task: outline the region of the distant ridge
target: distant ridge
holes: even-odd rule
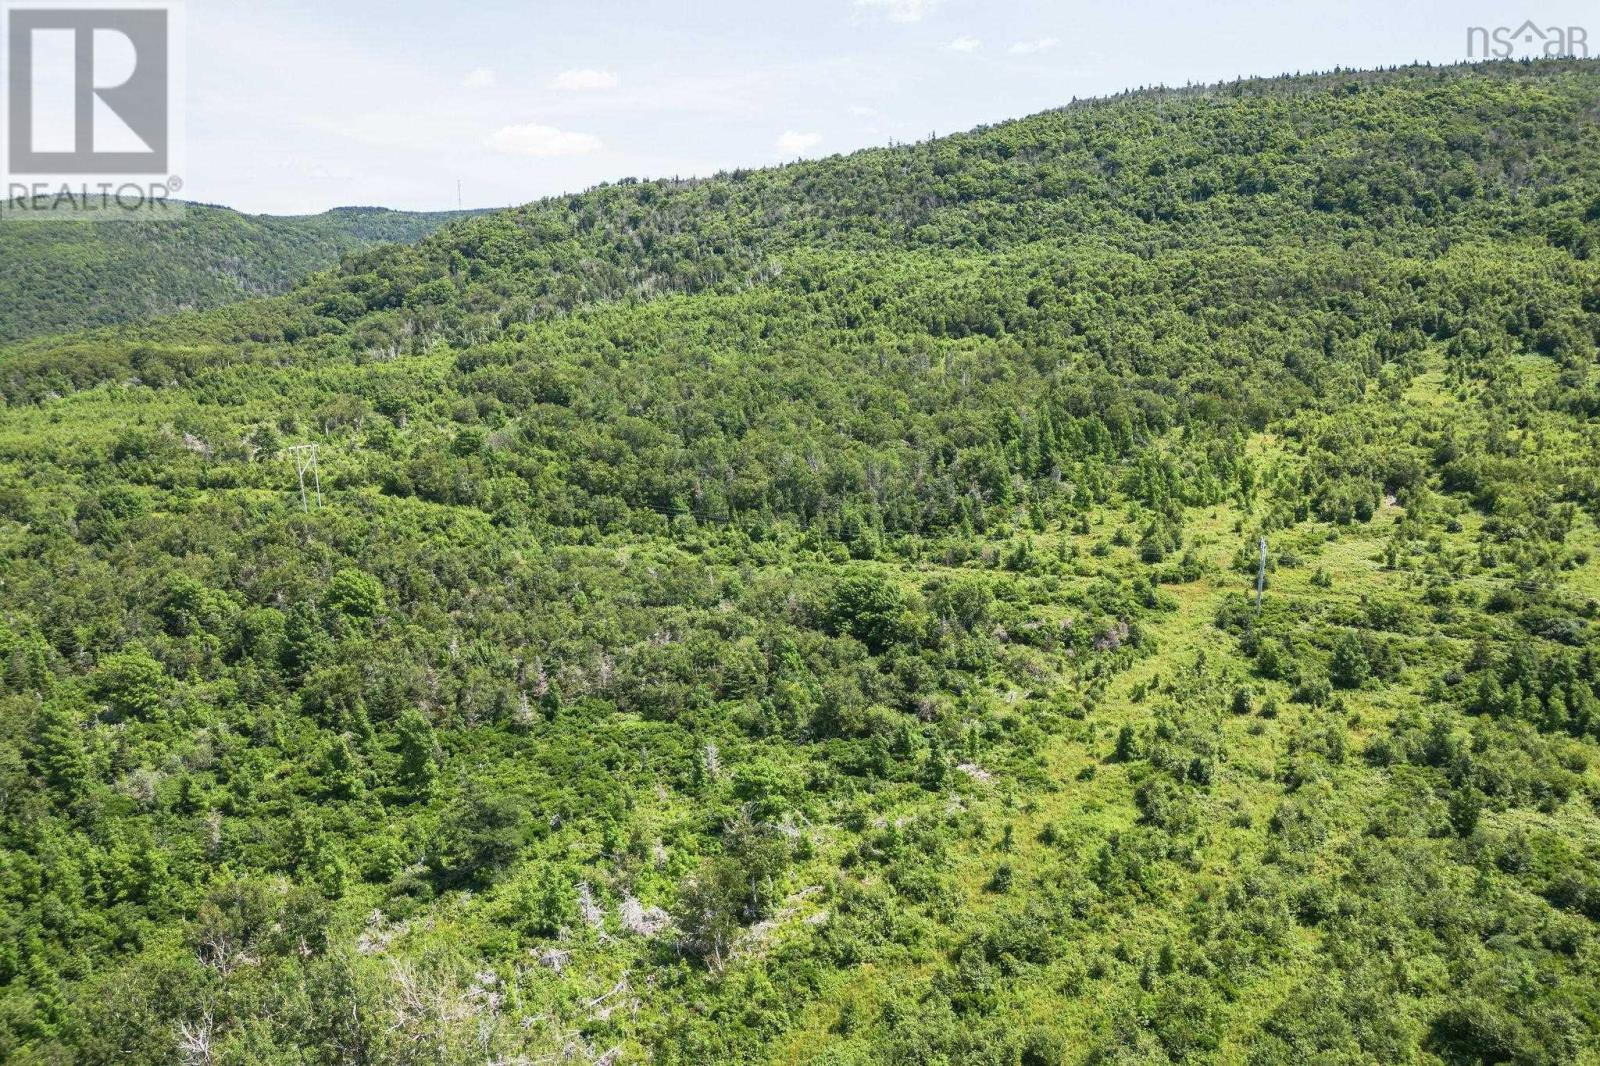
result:
[[[7,267],[0,279],[0,341],[106,326],[184,310],[212,308],[250,297],[282,293],[310,273],[336,264],[342,254],[384,243],[413,243],[449,221],[472,212],[408,212],[368,206],[346,206],[307,216],[248,215],[220,206],[187,202],[182,220],[145,223],[84,224],[78,221],[26,221],[0,226],[0,259]]]

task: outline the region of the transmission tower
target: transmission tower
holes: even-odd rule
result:
[[[317,461],[317,444],[294,445],[284,450],[292,456],[295,464],[303,510],[309,512],[309,505],[305,475],[308,470],[312,473],[315,499],[320,508],[323,502],[320,490],[320,476]]]

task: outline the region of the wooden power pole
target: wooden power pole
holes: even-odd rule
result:
[[[1256,584],[1256,613],[1260,613],[1266,580],[1267,552],[1267,540],[1264,536],[1259,539],[1259,560]]]

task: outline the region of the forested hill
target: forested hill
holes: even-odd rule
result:
[[[1548,62],[1297,77],[1097,100],[949,138],[689,183],[631,181],[451,223],[414,245],[359,252],[274,298],[0,347],[0,1056],[5,1062],[616,1063],[1595,1063],[1600,1055],[1600,263],[1600,63]],[[1268,542],[1266,594],[1253,600],[1261,538]]]
[[[343,253],[377,244],[414,242],[464,212],[417,213],[358,207],[341,208],[311,216],[252,216],[217,207],[189,203],[181,222],[86,224],[69,222],[28,222],[0,227],[0,341],[75,331],[284,292],[313,272],[333,266]]]
[[[351,260],[333,278],[313,280],[285,302],[145,329],[140,338],[226,341],[319,338],[321,344],[362,354],[442,339],[458,340],[596,303],[713,289],[729,293],[776,277],[790,251],[918,251],[971,254],[1039,243],[1152,256],[1164,250],[1276,246],[1403,249],[1408,256],[1434,256],[1441,240],[1522,238],[1586,257],[1595,232],[1600,180],[1588,166],[1596,138],[1592,65],[1578,61],[1321,75],[1178,90],[1148,90],[1090,102],[932,142],[687,182],[631,180],[457,223],[410,250],[386,249]],[[1005,308],[986,305],[952,309],[975,320],[948,325],[994,334]]]

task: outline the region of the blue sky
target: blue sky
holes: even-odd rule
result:
[[[1467,26],[1517,24],[1592,25],[1600,52],[1600,10],[1587,3],[1304,2],[1037,2],[1002,0],[811,0],[802,3],[666,2],[471,2],[452,5],[401,0],[191,0],[187,5],[187,197],[264,213],[310,212],[348,203],[432,210],[455,206],[457,178],[467,207],[504,206],[617,178],[700,175],[948,133],[1135,86],[1213,81],[1243,75],[1466,58]]]

